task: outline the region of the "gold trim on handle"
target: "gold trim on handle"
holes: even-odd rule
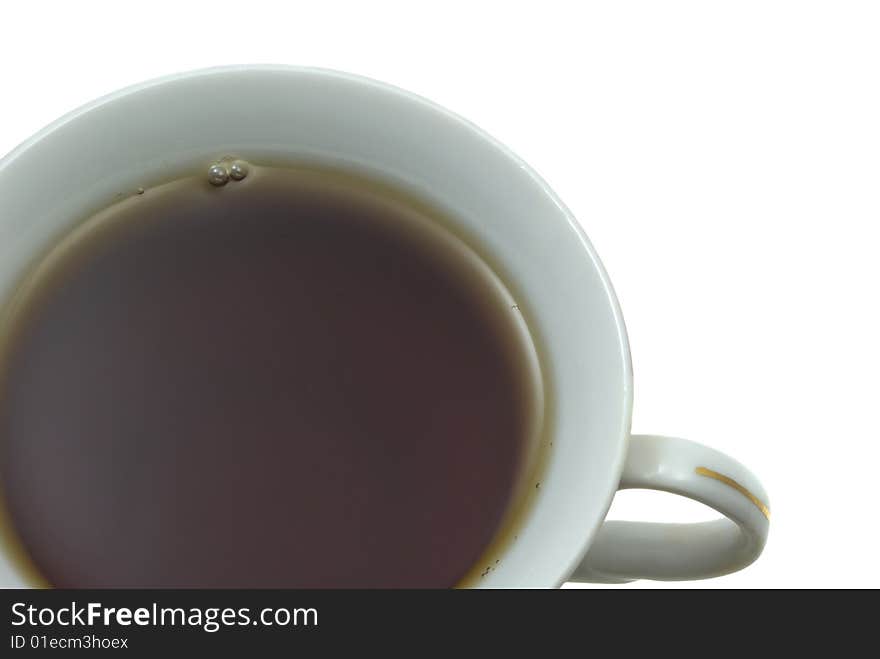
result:
[[[750,500],[761,512],[769,521],[770,518],[770,511],[767,505],[746,488],[736,481],[729,477],[704,467],[697,467],[695,470],[696,474],[717,480],[733,488]]]

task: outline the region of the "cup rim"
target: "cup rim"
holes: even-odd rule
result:
[[[0,177],[24,153],[70,123],[100,107],[149,89],[169,84],[211,76],[272,73],[307,74],[367,86],[405,102],[418,104],[423,108],[459,125],[475,138],[488,144],[517,166],[555,207],[560,217],[564,218],[579,240],[581,249],[590,261],[599,280],[613,318],[616,332],[616,348],[622,361],[623,398],[619,422],[620,436],[614,438],[611,480],[616,484],[622,473],[630,431],[633,397],[632,361],[626,329],[619,302],[607,272],[580,223],[540,175],[508,147],[468,119],[424,97],[391,84],[364,76],[327,68],[258,63],[254,64],[237,64],[195,69],[160,76],[122,88],[99,97],[61,116],[21,143],[0,159]],[[566,565],[559,565],[554,571],[556,577],[551,585],[558,586],[573,572],[586,553],[611,504],[616,488],[611,487],[604,494],[604,514],[591,522],[585,519],[580,552]],[[612,442],[610,437],[602,440]]]

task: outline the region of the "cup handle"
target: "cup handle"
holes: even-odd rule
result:
[[[649,579],[665,581],[701,579],[723,575],[746,567],[760,555],[767,538],[770,513],[767,496],[757,478],[741,464],[720,452],[687,440],[660,436],[637,435],[631,438],[619,489],[650,489],[678,494],[706,504],[721,513],[725,518],[702,523],[680,524],[619,521],[606,521],[600,529],[587,554],[570,579],[574,581],[601,583],[623,583],[639,579]]]

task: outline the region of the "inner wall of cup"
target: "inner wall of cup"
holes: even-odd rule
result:
[[[515,297],[541,350],[541,368],[554,405],[545,419],[554,443],[532,505],[491,570],[471,586],[554,586],[575,567],[608,508],[622,468],[631,404],[631,373],[625,333],[609,282],[587,239],[546,185],[520,161],[471,125],[425,101],[378,83],[338,73],[280,67],[236,67],[175,76],[126,90],[71,114],[0,162],[0,304],[9,299],[17,281],[38,254],[77,223],[119,198],[231,155],[260,162],[310,162],[356,170],[384,179],[438,206],[454,219],[466,242],[484,247],[484,255]],[[0,583],[12,583],[11,562],[0,566]]]

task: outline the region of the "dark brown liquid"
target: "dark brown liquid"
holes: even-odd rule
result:
[[[518,312],[494,275],[423,207],[362,180],[315,170],[260,168],[220,189],[195,176],[151,189],[99,214],[62,241],[31,275],[15,302],[0,349],[0,480],[13,529],[37,568],[52,585],[67,587],[443,587],[456,585],[486,550],[515,496],[538,421],[540,400],[533,356]]]

